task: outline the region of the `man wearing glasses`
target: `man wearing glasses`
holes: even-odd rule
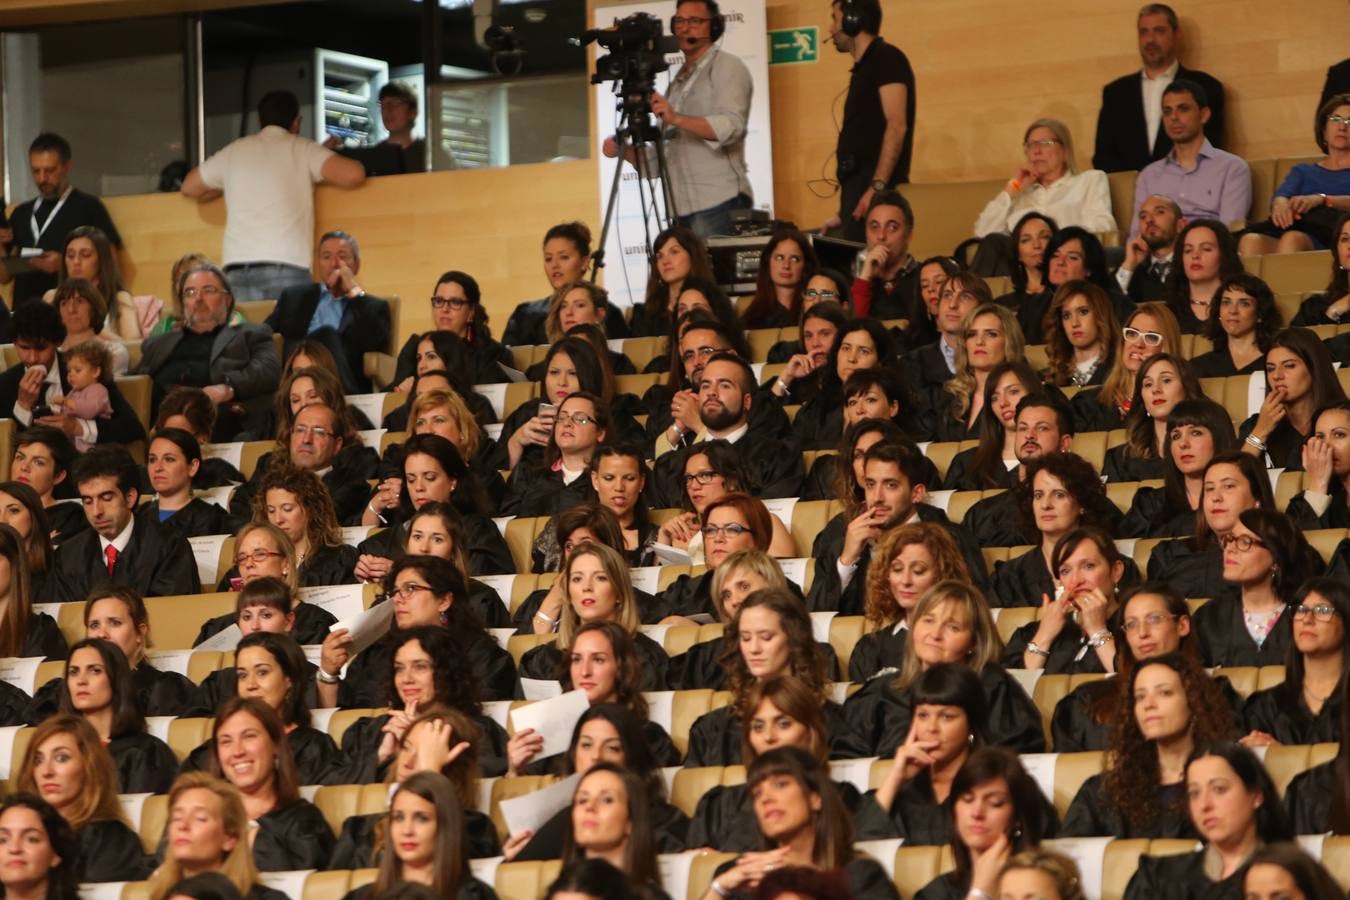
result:
[[[387,350],[391,328],[389,303],[366,293],[357,280],[361,262],[358,242],[351,234],[337,230],[324,233],[319,242],[316,271],[319,281],[308,285],[290,287],[283,290],[265,323],[284,338],[284,356],[289,356],[295,344],[306,338],[317,340],[328,348],[337,363],[344,390],[348,394],[371,392],[372,386],[364,371],[364,353]]]
[[[744,145],[754,85],[747,66],[737,57],[713,46],[725,31],[725,22],[715,0],[682,0],[670,24],[685,60],[670,82],[666,96],[655,92],[650,107],[663,124],[667,158],[678,223],[703,237],[729,233],[731,210],[751,207],[753,198],[744,157]],[[604,143],[603,152],[610,157],[617,156],[617,142],[612,135]],[[635,158],[630,150],[626,158],[631,162]]]

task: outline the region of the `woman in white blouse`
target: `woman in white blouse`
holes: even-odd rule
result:
[[[1109,187],[1106,174],[1099,170],[1078,171],[1071,134],[1065,123],[1052,119],[1037,119],[1027,129],[1024,136],[1025,163],[1021,164],[1003,189],[989,202],[976,221],[974,231],[976,237],[983,238],[991,234],[1010,234],[1015,223],[1027,212],[1035,211],[1051,216],[1061,227],[1076,225],[1094,233],[1114,231],[1118,227],[1111,208]]]

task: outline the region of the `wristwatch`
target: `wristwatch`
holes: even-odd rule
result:
[[[888,185],[883,179],[873,179],[870,184],[870,187],[875,191],[882,191],[887,189]]]
[[[1026,647],[1027,651],[1033,654],[1048,658],[1050,655],[1049,651],[1043,649],[1034,641],[1029,641]]]

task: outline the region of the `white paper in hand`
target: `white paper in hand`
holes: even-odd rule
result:
[[[500,801],[499,806],[508,834],[517,834],[523,831],[537,832],[540,827],[561,811],[571,806],[577,783],[581,780],[579,775],[575,774],[566,779],[532,793]]]
[[[220,632],[193,648],[198,651],[234,651],[243,634],[237,624],[231,624]]]
[[[512,710],[511,715],[515,734],[528,728],[544,738],[544,744],[537,758],[543,758],[566,751],[577,721],[590,705],[584,690],[574,690],[550,699],[536,702]]]
[[[346,628],[352,641],[351,654],[355,655],[363,651],[388,633],[393,615],[393,602],[383,602],[376,605],[351,618],[341,620],[330,626],[330,632],[342,628]]]
[[[299,590],[300,601],[322,607],[333,615],[335,619],[341,620],[358,615],[365,609],[364,596],[365,586],[360,584],[303,587]]]

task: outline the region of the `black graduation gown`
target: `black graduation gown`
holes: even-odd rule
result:
[[[670,660],[669,682],[674,690],[706,689],[719,690],[727,689],[727,674],[720,661],[727,644],[725,636],[713,640],[696,643],[685,652]],[[829,643],[816,642],[827,663],[827,676],[830,681],[839,681],[838,655]]]
[[[1350,505],[1347,501],[1347,493],[1343,482],[1333,478],[1329,486],[1328,493],[1331,499],[1327,509],[1320,515],[1315,514],[1305,496],[1305,492],[1301,491],[1292,498],[1285,510],[1290,519],[1301,529],[1350,528]]]
[[[29,718],[28,714],[32,700],[24,691],[6,682],[0,682],[0,725],[7,726],[30,724],[38,724]],[[60,678],[52,680],[59,686]]]
[[[1343,698],[1339,687],[1323,704],[1319,713],[1313,715],[1304,698],[1304,692],[1286,681],[1278,685],[1255,692],[1249,696],[1242,710],[1241,720],[1244,733],[1256,730],[1267,732],[1283,745],[1300,745],[1340,741],[1340,723]]]
[[[682,811],[663,798],[648,801],[656,853],[682,853],[687,847],[686,838],[690,820]],[[558,859],[562,857],[566,835],[570,825],[571,809],[567,808],[558,812],[538,829],[530,840],[513,860],[518,862],[525,861]]]
[[[1263,458],[1268,457],[1270,466],[1293,471],[1302,471],[1302,448],[1307,437],[1299,432],[1286,419],[1277,424],[1266,439],[1267,451]],[[1238,441],[1241,446],[1255,426],[1258,416],[1254,414],[1242,422],[1238,429]]]
[[[1190,361],[1192,370],[1197,378],[1226,377],[1265,371],[1265,354],[1258,355],[1255,360],[1241,369],[1237,368],[1231,355],[1226,348],[1216,349],[1194,357]]]
[[[792,438],[784,439],[763,429],[756,429],[751,419],[751,428],[734,446],[737,450],[751,483],[747,488],[756,496],[766,499],[796,497],[804,475],[801,453]],[[680,506],[684,493],[685,459],[698,451],[696,442],[665,453],[657,459],[653,471],[653,477],[648,479],[649,503],[653,508],[672,508]]]
[[[1192,615],[1192,631],[1197,635],[1202,659],[1206,666],[1258,666],[1283,664],[1292,633],[1292,607],[1287,607],[1268,634],[1262,645],[1258,647],[1246,629],[1240,597],[1211,600]]]
[[[459,524],[463,530],[467,547],[470,575],[516,574],[516,564],[502,533],[492,519],[484,516],[461,513]],[[387,528],[361,542],[356,549],[357,556],[368,554],[396,561],[405,555],[403,550],[407,529],[406,521],[394,527]]]
[[[90,528],[80,502],[58,502],[46,508],[49,524],[54,532],[53,546],[58,548],[67,541]],[[46,598],[38,597],[38,601],[45,602]]]
[[[1068,620],[1059,634],[1046,650],[1050,653],[1043,670],[1044,674],[1071,674],[1104,673],[1105,669],[1096,650],[1086,645],[1086,636],[1075,621]],[[1034,620],[1017,629],[1008,642],[1002,657],[1003,664],[1011,669],[1024,667],[1024,655],[1028,645],[1035,636],[1039,623]]]
[[[492,887],[479,880],[471,875],[466,874],[454,894],[454,900],[498,900],[497,894]],[[370,900],[370,896],[374,888],[374,884],[370,883],[349,891],[342,900]]]
[[[1185,785],[1181,783],[1160,786],[1157,790],[1158,812],[1151,826],[1142,828],[1132,825],[1107,805],[1104,795],[1104,774],[1095,774],[1087,779],[1076,794],[1065,817],[1061,837],[1111,836],[1119,838],[1199,838],[1185,809]]]
[[[237,694],[237,678],[236,669],[231,665],[210,673],[198,686],[200,706],[196,715],[211,716],[223,701]],[[304,679],[305,701],[308,708],[313,709],[319,707],[315,674],[317,667],[306,659],[306,675]]]
[[[499,507],[499,514],[503,516],[511,515],[523,517],[554,516],[567,509],[596,500],[596,495],[588,474],[584,471],[568,485],[564,483],[562,469],[537,466],[516,465],[507,482],[507,492]]]
[[[669,660],[663,647],[644,634],[638,633],[633,636],[642,669],[641,691],[667,691]],[[524,653],[519,664],[519,677],[531,679],[557,681],[564,665],[563,651],[555,643],[539,645]]]
[[[200,490],[222,487],[231,484],[241,484],[247,481],[240,470],[224,459],[218,458],[205,458],[201,462],[198,472],[192,479],[193,488]]]
[[[1118,690],[1119,684],[1113,678],[1082,683],[1056,704],[1051,720],[1052,747],[1056,753],[1110,750],[1109,723],[1096,720],[1093,710],[1104,695]],[[1235,721],[1240,721],[1242,707],[1245,701],[1225,676],[1214,676],[1213,680],[1223,695]]]
[[[738,765],[742,760],[742,725],[734,706],[726,706],[711,711],[699,717],[691,728],[684,765],[688,767]],[[827,731],[830,739],[830,759],[856,759],[875,755],[855,734],[840,705],[828,700],[823,705]]]
[[[1155,457],[1149,458],[1138,457],[1127,452],[1127,445],[1121,444],[1107,449],[1102,466],[1101,474],[1108,483],[1133,482],[1164,478],[1165,470],[1163,459]]]
[[[353,659],[339,688],[339,706],[343,708],[378,708],[388,704],[387,692],[396,643],[392,633],[374,644]],[[516,673],[513,657],[484,632],[477,631],[471,634],[456,634],[479,683],[481,701],[515,699]]]
[[[1024,521],[1015,493],[1010,490],[979,500],[965,512],[961,524],[974,536],[980,547],[1011,547],[1037,544],[1041,538],[1040,533]]]
[[[324,608],[311,603],[301,602],[294,607],[295,621],[290,635],[301,645],[321,644],[329,632],[330,627],[338,621],[334,615]],[[195,647],[237,622],[239,614],[230,613],[205,620],[192,644]]]
[[[167,794],[179,771],[179,765],[175,754],[163,741],[145,732],[133,732],[112,738],[106,745],[112,757],[119,777],[119,793],[146,793]]]
[[[912,693],[895,689],[892,679],[875,679],[849,697],[844,706],[844,713],[857,739],[867,751],[857,756],[892,756],[908,737],[912,718]],[[1032,700],[1018,682],[1001,666],[992,662],[979,673],[988,704],[986,735],[991,744],[1008,747],[1022,753],[1044,752],[1045,738],[1040,714]]]
[[[121,820],[102,820],[87,823],[77,834],[81,852],[78,880],[82,883],[132,881],[138,881],[147,878],[153,869],[153,860],[147,859],[140,836]]]
[[[856,642],[850,657],[848,668],[849,681],[861,684],[868,681],[886,669],[899,669],[909,634],[909,627],[896,628],[890,624],[879,630],[866,633]]]
[[[1189,508],[1169,508],[1166,489],[1161,487],[1140,487],[1136,491],[1130,507],[1120,525],[1117,534],[1123,538],[1185,538],[1195,533],[1196,511]]]
[[[387,815],[382,812],[364,815],[354,815],[346,818],[326,866],[321,865],[316,868],[339,869],[375,868],[374,849],[376,829],[379,823]],[[489,858],[501,855],[501,848],[495,826],[485,813],[475,810],[464,810],[464,830],[470,859]],[[560,854],[550,858],[561,858]]]
[[[915,896],[914,900],[964,900],[969,892],[969,879],[960,879],[955,871],[939,875],[922,888]]]
[[[640,723],[643,739],[658,767],[671,767],[680,765],[680,754],[669,735],[662,726],[649,720],[645,720]],[[568,774],[565,753],[558,753],[550,756],[533,758],[525,767],[525,774],[534,775],[546,775],[551,774],[561,776]]]
[[[801,450],[816,450],[833,449],[838,445],[843,432],[843,406],[842,388],[832,390],[826,389],[801,404],[792,422],[793,434]],[[761,396],[769,391],[760,391]]]
[[[693,816],[689,821],[687,843],[690,848],[712,847],[722,852],[740,853],[757,850],[760,846],[762,839],[748,786],[743,783],[735,785],[720,785],[712,788],[700,798]],[[862,796],[851,782],[836,782],[835,786],[846,808],[851,812],[860,807]]]
[[[332,459],[329,469],[321,478],[332,499],[337,520],[342,524],[358,524],[371,495],[369,481],[378,475],[380,464],[379,454],[376,449],[357,444],[343,447]],[[259,458],[252,478],[233,492],[230,501],[231,512],[244,521],[251,517],[252,507],[261,480],[271,466],[274,453],[268,452]]]
[[[1109,408],[1098,402],[1100,387],[1094,386],[1079,390],[1070,400],[1070,408],[1075,426],[1075,433],[1083,433],[1097,431],[1107,431],[1123,427],[1123,418],[1119,410],[1113,406]]]
[[[1204,871],[1205,850],[1200,850],[1188,854],[1156,857],[1140,856],[1138,867],[1125,890],[1124,900],[1241,900],[1246,866],[1241,867],[1229,877],[1217,882],[1211,880]]]
[[[160,524],[176,530],[186,538],[235,533],[244,523],[219,506],[199,498],[194,498]],[[140,507],[136,513],[152,522],[159,522],[159,501],[157,499]]]
[[[987,483],[973,467],[978,448],[970,448],[958,452],[949,465],[946,476],[942,484],[942,489],[967,491],[978,490],[990,490],[998,488],[1011,488],[1017,483],[1018,477],[1016,468],[1010,470],[1001,462],[997,464],[995,471],[995,481],[991,484]]]
[[[850,894],[853,900],[901,900],[900,895],[883,867],[872,858],[860,854],[853,857],[843,868],[848,881]],[[750,900],[752,892],[743,890],[731,891],[727,896],[736,900]],[[732,868],[736,861],[730,860],[717,867],[714,877]],[[759,845],[757,842],[746,850],[758,849]],[[753,834],[758,835],[757,825]]]
[[[910,845],[940,845],[949,843],[952,838],[950,819],[945,808],[937,802],[931,780],[931,772],[925,769],[903,784],[896,795],[889,814],[876,803],[876,790],[869,791],[857,809],[855,816],[855,840],[902,838]],[[1040,794],[1042,820],[1045,824],[1044,837],[1054,837],[1059,827],[1059,819],[1052,803]]]
[[[253,843],[253,855],[256,867],[262,872],[303,870],[324,868],[330,858],[335,840],[331,830],[321,812],[307,800],[299,799],[288,806],[272,810],[258,819],[258,828]]]
[[[137,707],[144,716],[180,716],[197,715],[206,713],[198,686],[178,673],[160,670],[145,662],[132,671]],[[54,677],[36,691],[24,710],[24,719],[28,724],[36,725],[59,710],[62,679]],[[0,701],[0,709],[4,709],[3,701]]]
[[[68,645],[55,619],[43,612],[30,612],[28,623],[19,656],[28,657],[44,657],[50,659],[65,659],[68,654]]]
[[[1291,781],[1286,791],[1284,800],[1295,834],[1325,834],[1330,828],[1330,816],[1333,800],[1337,792],[1336,763],[1334,759],[1297,774]]]
[[[1211,537],[1204,550],[1198,549],[1194,538],[1166,541],[1155,545],[1149,559],[1148,568],[1149,579],[1165,581],[1185,598],[1211,598],[1240,599],[1240,588],[1222,580],[1222,552],[1217,540]]]
[[[1041,548],[1039,544],[1016,558],[996,565],[990,599],[991,606],[1002,607],[1041,606],[1043,593],[1054,597],[1054,583]],[[1132,559],[1126,558],[1119,588],[1123,589],[1137,583],[1140,579],[1137,566]],[[1022,667],[1018,664],[1009,667]]]
[[[342,762],[338,749],[330,737],[325,733],[306,725],[299,725],[288,733],[287,737],[301,786],[325,784],[324,779],[327,773]],[[190,753],[182,766],[183,771],[210,771],[210,756],[215,752],[213,739],[209,738]]]
[[[343,734],[340,756],[342,761],[326,774],[324,783],[330,785],[375,783],[384,779],[388,764],[380,765],[378,758],[379,747],[384,738],[383,729],[391,717],[388,713],[378,716],[364,717],[351,724]],[[505,730],[493,718],[480,714],[471,715],[480,732],[476,748],[480,775],[484,777],[497,777],[505,774],[507,765],[506,745],[509,740]]]
[[[469,351],[472,358],[474,384],[502,383],[509,380],[498,364],[514,367],[513,357],[509,350],[492,338],[475,331],[470,331],[471,339],[464,341],[464,345]],[[418,345],[422,339],[432,334],[434,330],[426,332],[412,334],[400,350],[396,362],[396,368],[393,385],[416,375]]]
[[[530,593],[502,625],[489,625],[489,627],[514,627],[517,635],[526,636],[534,634],[533,625],[533,617],[540,610],[549,592],[547,588],[540,588]],[[635,587],[634,592],[641,624],[656,624],[670,614],[670,610],[666,608],[658,598]],[[496,605],[502,607],[499,598]]]
[[[697,575],[681,575],[656,598],[657,607],[666,610],[667,615],[693,616],[699,614],[705,614],[716,618],[717,612],[711,597],[712,570],[707,570]]]
[[[65,542],[56,552],[49,577],[46,601],[84,601],[94,588],[111,583],[134,588],[144,597],[200,593],[201,588],[195,558],[187,539],[175,531],[133,516],[134,525],[129,542],[117,559],[113,573],[110,577],[98,533],[89,528]]]

